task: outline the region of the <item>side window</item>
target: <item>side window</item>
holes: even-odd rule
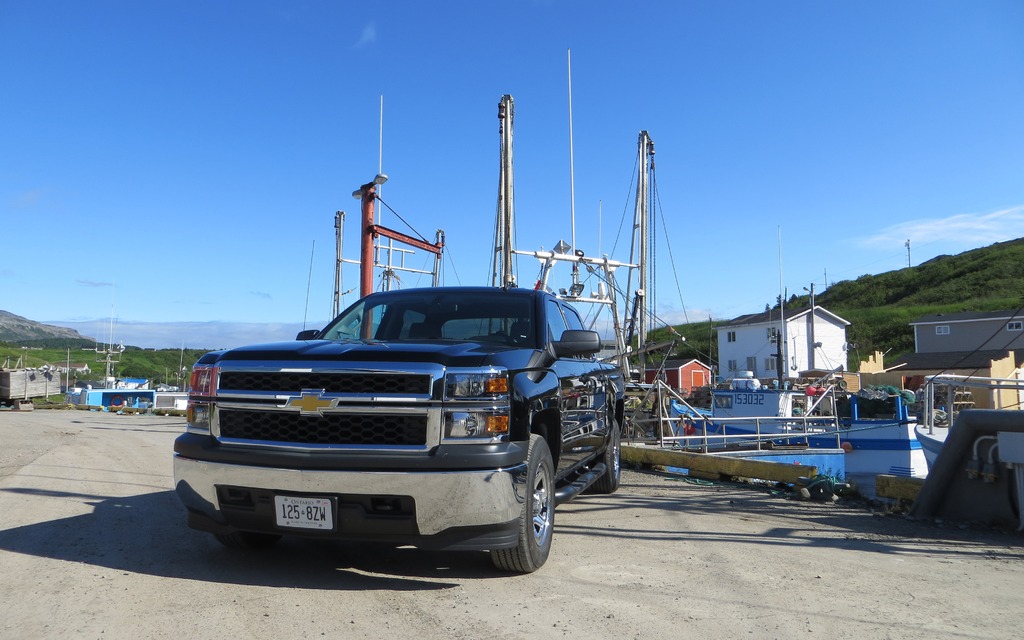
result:
[[[555,300],[549,300],[546,305],[546,310],[548,334],[548,342],[556,341],[560,339],[567,326],[560,309],[560,305]]]
[[[574,330],[583,330],[584,327],[580,318],[576,310],[569,306],[563,304],[563,313],[567,328]]]

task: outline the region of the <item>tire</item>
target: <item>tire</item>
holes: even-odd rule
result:
[[[585,492],[597,494],[612,494],[619,488],[621,476],[621,431],[614,417],[611,421],[611,435],[602,460],[606,467],[606,472]]]
[[[226,534],[214,534],[216,538],[220,543],[229,548],[246,550],[251,549],[266,549],[272,547],[281,539],[282,535],[242,531],[236,531]]]
[[[553,531],[555,502],[554,469],[549,447],[541,436],[532,433],[529,444],[526,493],[519,521],[518,545],[514,548],[491,550],[492,561],[497,568],[508,572],[530,573],[540,568],[546,561],[550,551]]]

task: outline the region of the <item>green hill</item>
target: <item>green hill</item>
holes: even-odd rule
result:
[[[1024,305],[1024,237],[951,256],[940,256],[914,267],[833,283],[824,291],[817,294],[815,302],[851,322],[848,332],[850,368],[855,370],[860,361],[875,351],[887,352],[892,357],[914,351],[913,331],[909,323],[925,315],[971,311],[1015,310]],[[713,338],[715,321],[676,326],[676,331],[686,337],[686,341],[672,357],[688,358],[699,357],[706,362],[717,360],[717,349]],[[804,307],[810,305],[809,296],[794,296],[785,302],[787,307]],[[667,328],[651,333],[651,342],[667,339]]]

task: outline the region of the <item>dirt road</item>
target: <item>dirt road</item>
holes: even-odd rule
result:
[[[1024,624],[1024,545],[1023,535],[913,521],[855,506],[797,502],[779,494],[731,485],[695,484],[654,474],[626,471],[620,491],[612,496],[588,496],[558,509],[553,554],[541,571],[524,577],[497,574],[485,553],[445,553],[288,539],[270,552],[237,552],[224,549],[210,536],[189,530],[172,487],[171,444],[184,425],[181,418],[66,411],[4,412],[0,421],[0,638],[375,638],[431,640],[445,638],[857,638],[1020,638]]]

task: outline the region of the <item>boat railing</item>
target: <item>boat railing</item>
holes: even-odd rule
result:
[[[780,446],[809,446],[810,437],[830,436],[835,438],[835,446],[839,449],[841,432],[838,418],[831,416],[732,418],[717,421],[708,417],[664,416],[646,418],[638,417],[633,422],[638,428],[628,435],[628,440],[653,440],[661,447],[680,448],[705,452],[727,448],[749,447],[759,449],[768,449]],[[645,438],[640,434],[649,434]]]
[[[1024,394],[1024,380],[1013,378],[999,378],[942,374],[927,377],[923,385],[921,423],[929,434],[933,434],[935,427],[947,427],[952,426],[959,411],[964,408],[973,408],[973,403],[959,403],[955,400],[959,392],[979,390],[990,390],[994,409],[1020,409]],[[1005,402],[1004,391],[1016,391],[1016,399],[1011,402]],[[945,391],[945,409],[940,408],[940,390]]]
[[[627,426],[624,434],[627,441],[654,441],[661,447],[682,448],[704,452],[731,447],[754,447],[758,449],[792,445],[808,445],[810,437],[834,436],[837,449],[840,445],[840,419],[834,415],[810,415],[782,417],[736,417],[714,419],[688,403],[686,399],[662,381],[643,386],[644,395],[636,400],[634,409],[627,414]],[[667,408],[669,399],[682,406],[684,415],[671,415]],[[652,406],[651,412],[642,411],[642,406]]]

